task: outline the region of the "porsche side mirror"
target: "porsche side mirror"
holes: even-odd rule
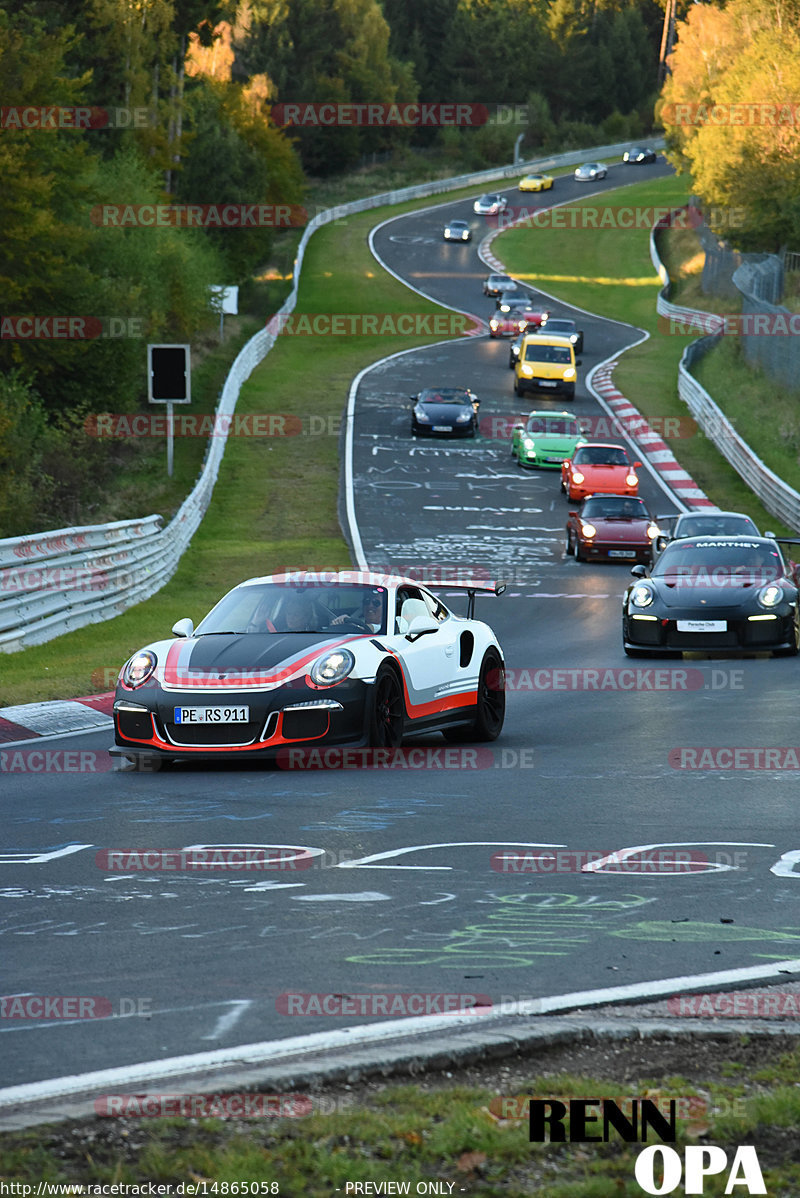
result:
[[[647,568],[644,564],[640,563],[631,568],[630,574],[636,578],[643,578],[647,576]]]
[[[633,464],[634,469],[638,468],[642,466],[642,462],[640,461],[635,461]]]
[[[568,516],[571,517],[577,517],[578,515],[578,511],[576,510],[572,510],[568,511]]]
[[[581,366],[582,364],[582,359],[578,358],[576,358],[576,366]]]
[[[409,641],[413,641],[420,636],[438,631],[440,624],[429,615],[419,615],[414,618],[409,625],[406,631],[405,636]]]
[[[171,631],[176,637],[185,638],[192,637],[194,630],[193,622],[189,617],[179,619],[173,626]]]
[[[776,534],[770,530],[766,530],[763,535],[767,538],[776,539]]]

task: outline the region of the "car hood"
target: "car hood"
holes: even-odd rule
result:
[[[465,406],[446,403],[441,404],[433,403],[426,403],[419,405],[424,413],[429,417],[432,423],[437,424],[450,424],[455,422],[458,415],[471,411]]]
[[[568,455],[573,451],[579,437],[538,435],[523,432],[521,435],[522,439],[531,438],[537,450],[545,450],[549,452],[562,452]]]
[[[327,649],[346,644],[356,639],[357,634],[314,633],[251,633],[245,634],[217,633],[172,641],[160,672],[162,684],[168,688],[229,686],[237,680],[245,683],[258,681],[263,685],[277,685],[304,674],[316,658]]]
[[[646,519],[634,518],[623,518],[609,519],[585,517],[585,521],[592,524],[597,529],[597,540],[603,540],[610,539],[627,542],[634,542],[649,541],[647,530],[650,521]]]
[[[654,577],[650,580],[656,584],[658,593],[667,608],[697,608],[700,612],[711,609],[724,609],[737,608],[755,601],[756,596],[763,585],[764,581],[753,582],[748,580],[732,579],[726,580],[725,585],[694,578],[681,578],[667,575]]]

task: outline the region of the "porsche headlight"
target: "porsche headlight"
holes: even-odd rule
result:
[[[630,604],[637,607],[644,608],[651,605],[654,597],[652,588],[646,584],[638,584],[631,590],[630,600]]]
[[[782,602],[784,595],[783,589],[776,583],[772,582],[762,587],[757,596],[759,604],[766,608],[773,608]]]
[[[527,377],[531,377],[533,373],[533,369],[529,364],[523,363],[520,368],[521,374]]]
[[[631,470],[626,477],[626,484],[632,487],[638,485],[638,476]]]
[[[465,411],[461,413],[456,417],[456,423],[464,423],[469,421],[473,419],[473,412]]]
[[[430,422],[430,417],[419,404],[414,410],[415,417],[417,421],[423,423]]]
[[[572,480],[574,483],[579,484],[583,482],[585,477],[580,471],[574,470],[572,476]]]
[[[149,650],[143,650],[136,654],[127,662],[122,671],[122,680],[125,685],[131,688],[139,687],[151,677],[157,665],[156,654]]]
[[[660,534],[660,530],[658,526],[654,524],[649,524],[647,530],[647,535],[651,540],[656,538]]]
[[[317,685],[326,686],[333,685],[340,682],[350,674],[355,665],[354,655],[346,648],[340,648],[330,651],[315,661],[310,670],[310,677]]]
[[[578,333],[574,333],[570,335],[570,340],[573,345],[577,344],[579,337]]]
[[[531,451],[535,448],[535,443],[533,439],[529,437],[525,437],[523,440],[523,446],[526,450]]]
[[[596,527],[588,523],[584,523],[582,526],[582,535],[588,538],[593,538],[596,534]]]
[[[501,322],[495,318],[490,319],[490,327],[494,332],[501,326]]]
[[[569,367],[564,370],[563,379],[566,381],[570,381],[575,379],[576,375],[576,371],[574,367]]]

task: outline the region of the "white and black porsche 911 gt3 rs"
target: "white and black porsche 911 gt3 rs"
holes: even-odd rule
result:
[[[467,618],[457,616],[418,580],[394,575],[345,571],[333,573],[300,572],[249,579],[228,592],[194,630],[191,619],[180,619],[173,627],[174,638],[153,642],[132,656],[120,672],[114,703],[115,755],[151,765],[175,758],[278,758],[289,749],[322,745],[398,747],[405,734],[439,731],[450,741],[492,741],[501,733],[505,712],[504,655],[490,627],[473,618],[475,593],[501,594],[505,584],[490,582],[440,582],[440,588],[464,590],[469,598]]]

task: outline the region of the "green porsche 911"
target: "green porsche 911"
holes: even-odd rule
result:
[[[577,444],[584,439],[578,419],[567,411],[536,411],[529,412],[527,418],[514,425],[510,452],[520,466],[557,469],[565,459],[570,458]]]

